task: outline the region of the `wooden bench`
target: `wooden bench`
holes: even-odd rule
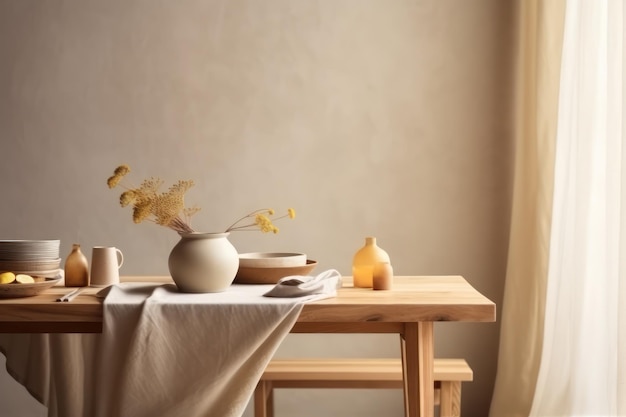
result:
[[[278,388],[403,388],[401,359],[359,359],[343,358],[341,359],[274,359],[269,363],[256,388],[254,398],[254,417],[274,417],[273,389]],[[461,382],[473,380],[473,371],[464,359],[436,359],[434,360],[435,404],[440,406],[440,417],[458,417],[461,413]]]

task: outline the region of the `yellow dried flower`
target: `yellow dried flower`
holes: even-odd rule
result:
[[[139,194],[143,195],[147,197],[153,197],[157,195],[159,190],[163,183],[163,180],[156,178],[151,177],[151,178],[144,180],[140,185],[139,189],[137,190]]]
[[[107,184],[110,189],[115,187],[120,182],[121,178],[120,176],[116,175],[112,176],[107,179]]]
[[[226,232],[237,231],[244,231],[259,230],[264,233],[271,232],[275,234],[279,233],[279,228],[272,223],[275,221],[287,217],[293,219],[295,216],[295,209],[290,208],[285,215],[278,217],[273,220],[269,217],[274,215],[275,211],[270,208],[268,209],[262,209],[256,210],[239,219],[228,228],[227,227]]]
[[[255,217],[255,223],[260,229],[263,233],[266,233],[272,231],[274,226],[273,225],[270,219],[266,216],[262,214],[257,214]]]
[[[130,172],[130,168],[128,165],[124,164],[119,166],[114,170],[114,174],[119,176],[122,177],[126,175]]]
[[[192,216],[202,209],[199,207],[195,206],[190,208],[185,208],[183,211],[184,216],[188,218]]]
[[[134,203],[137,199],[136,192],[133,190],[129,190],[124,192],[120,195],[120,206],[125,207],[130,204]]]
[[[172,185],[169,190],[168,193],[176,195],[182,195],[190,188],[195,184],[192,180],[182,181],[184,180],[179,180],[176,184]]]
[[[149,204],[141,204],[139,205],[135,205],[133,208],[133,219],[134,223],[141,223],[141,222],[149,217],[151,213],[151,205]]]

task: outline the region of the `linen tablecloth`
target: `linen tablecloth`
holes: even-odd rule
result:
[[[263,297],[273,285],[232,285],[226,292],[209,294],[180,294],[174,285],[126,283],[111,288],[104,302],[103,334],[28,334],[0,335],[0,349],[7,357],[7,369],[16,380],[27,388],[36,399],[48,407],[50,417],[122,417],[187,416],[241,417],[265,367],[297,319],[304,302],[334,295],[333,291],[294,298]]]

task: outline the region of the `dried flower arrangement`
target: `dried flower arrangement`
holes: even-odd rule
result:
[[[140,223],[145,220],[167,227],[179,233],[191,233],[195,231],[191,226],[191,217],[199,211],[199,207],[185,207],[184,195],[195,183],[191,180],[180,180],[164,192],[159,191],[164,182],[158,178],[150,178],[145,180],[137,187],[129,186],[122,183],[123,178],[130,172],[130,167],[126,165],[120,165],[114,170],[114,174],[107,179],[107,184],[110,189],[119,185],[126,190],[120,195],[120,206],[125,207],[131,205],[133,209],[133,223]],[[279,229],[274,225],[270,217],[276,213],[272,208],[256,210],[242,217],[225,230],[225,232],[259,230],[264,233],[270,232],[278,233]],[[290,207],[285,215],[275,218],[274,221],[284,218],[295,219],[295,210]]]

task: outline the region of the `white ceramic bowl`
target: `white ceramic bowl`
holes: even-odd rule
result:
[[[239,254],[239,263],[240,267],[251,268],[265,268],[288,267],[292,267],[303,266],[307,264],[307,254],[299,253],[260,252],[255,252],[253,253],[247,253]]]

